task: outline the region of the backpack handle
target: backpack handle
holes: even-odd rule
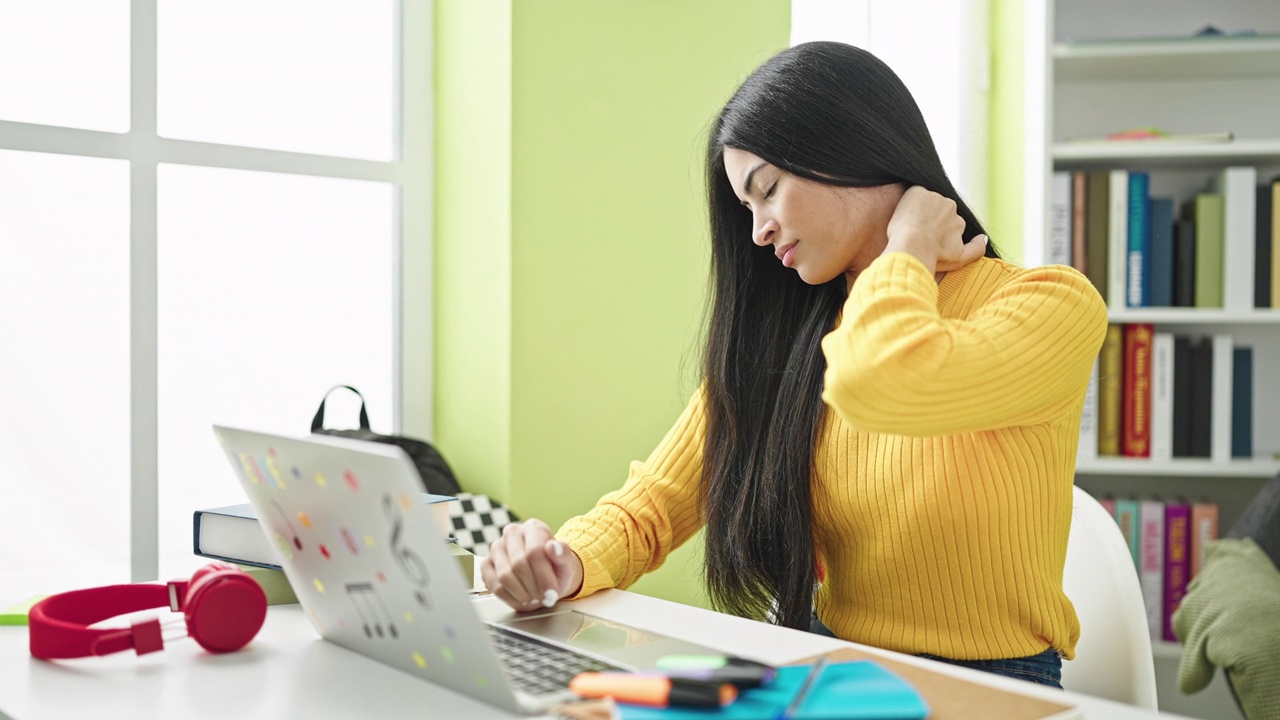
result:
[[[313,433],[319,431],[324,425],[325,404],[329,395],[336,389],[343,388],[350,390],[360,398],[361,403],[359,416],[360,430],[370,430],[370,426],[363,395],[353,387],[348,385],[335,385],[326,392],[313,419],[311,429]]]

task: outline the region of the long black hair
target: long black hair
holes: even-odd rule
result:
[[[952,199],[965,223],[964,241],[986,233],[948,179],[917,104],[895,73],[869,52],[837,42],[811,42],[789,48],[769,59],[744,81],[713,122],[705,160],[712,246],[711,311],[703,363],[708,422],[704,453],[702,510],[706,521],[705,575],[710,598],[718,609],[795,628],[808,629],[816,574],[809,494],[816,444],[824,413],[821,395],[825,364],[819,340],[832,329],[848,291],[844,275],[813,287],[776,261],[772,249],[751,242],[752,216],[735,195],[724,168],[725,147],[747,151],[794,175],[831,186],[868,187],[892,184],[919,185]],[[986,255],[998,257],[990,244]]]

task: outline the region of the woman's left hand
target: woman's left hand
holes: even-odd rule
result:
[[[884,252],[906,252],[920,259],[933,274],[959,269],[985,256],[987,241],[986,235],[978,235],[966,244],[962,239],[966,221],[957,214],[957,205],[953,200],[919,186],[912,186],[902,196],[888,224],[888,243]]]

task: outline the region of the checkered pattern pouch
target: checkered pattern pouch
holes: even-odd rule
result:
[[[457,539],[457,544],[477,556],[484,556],[488,554],[490,544],[499,538],[503,527],[519,519],[506,506],[493,500],[485,494],[456,493],[457,503],[450,503],[449,512],[453,529],[453,534]]]

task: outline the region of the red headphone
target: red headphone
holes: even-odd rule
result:
[[[34,657],[46,660],[101,655],[132,649],[139,655],[164,649],[160,621],[154,618],[138,622],[125,629],[92,629],[87,626],[114,616],[165,606],[184,615],[187,634],[209,652],[221,653],[239,650],[256,635],[265,620],[267,605],[265,593],[255,580],[243,571],[225,563],[212,563],[200,569],[187,581],[172,581],[165,585],[151,584],[118,585],[72,591],[48,597],[32,607],[29,613],[30,651]]]

